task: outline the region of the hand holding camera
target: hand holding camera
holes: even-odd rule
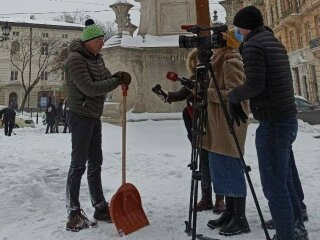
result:
[[[161,89],[161,85],[159,84],[158,84],[152,88],[152,91],[158,96],[161,101],[166,102],[166,101],[168,97],[168,93],[164,91]]]
[[[111,76],[118,78],[119,82],[119,86],[120,85],[124,84],[128,86],[131,82],[131,75],[129,73],[121,71],[117,72]]]

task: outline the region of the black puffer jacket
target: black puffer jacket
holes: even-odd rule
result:
[[[15,120],[16,113],[12,108],[8,107],[9,108],[4,108],[4,109],[0,111],[0,120],[2,117],[3,114],[3,122],[13,122],[14,124]]]
[[[246,77],[246,83],[232,90],[228,96],[230,100],[235,103],[238,103],[243,100],[250,99],[250,107],[253,114],[254,118],[260,121],[275,121],[284,118],[295,116],[297,111],[294,100],[294,96],[293,83],[287,52],[283,45],[275,38],[272,32],[266,31],[264,27],[259,27],[251,32],[247,37],[244,44],[242,53]]]
[[[70,110],[80,115],[93,118],[98,118],[102,116],[105,98],[105,94],[115,89],[119,85],[119,81],[117,78],[111,77],[111,74],[105,66],[104,61],[101,54],[93,55],[86,49],[80,41],[75,41],[70,46],[70,54],[65,64],[65,68],[68,90],[68,103]]]

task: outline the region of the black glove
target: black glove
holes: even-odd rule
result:
[[[230,118],[231,123],[233,126],[234,122],[234,120],[239,128],[240,124],[240,120],[244,123],[246,123],[246,121],[248,118],[248,117],[244,111],[240,103],[239,104],[235,104],[230,101],[229,100],[228,107]]]
[[[131,82],[131,75],[129,73],[121,71],[117,72],[111,76],[118,78],[119,82],[119,84],[124,84],[128,86]]]
[[[160,99],[161,100],[165,102],[166,102],[167,98],[168,98],[168,94],[164,91],[161,89],[161,85],[159,84],[156,85],[156,86],[152,88],[152,90]]]

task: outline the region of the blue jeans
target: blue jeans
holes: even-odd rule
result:
[[[267,199],[276,231],[277,237],[282,240],[294,240],[294,224],[295,218],[301,220],[300,202],[295,189],[292,174],[292,164],[294,164],[292,145],[296,138],[298,125],[296,117],[272,122],[261,122],[256,132],[256,144],[259,166],[261,180],[264,194]]]
[[[246,184],[243,169],[242,170],[240,159],[212,152],[209,152],[209,161],[210,173],[212,181],[214,188],[214,192],[218,195],[228,196],[233,197],[246,197],[247,193],[246,188]]]

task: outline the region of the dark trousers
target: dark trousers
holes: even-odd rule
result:
[[[210,172],[208,155],[208,151],[204,149],[202,149],[201,152],[200,161],[202,178],[201,180],[201,184],[202,198],[204,198],[207,200],[212,201],[212,194],[211,177]]]
[[[71,159],[71,163],[68,176],[66,192],[67,194],[67,208],[69,211],[80,208],[79,195],[82,175],[83,175],[86,169],[86,163],[87,165],[87,177],[92,205],[94,206],[99,205],[105,202],[105,199],[103,193],[101,179],[101,166],[103,161],[102,152],[102,146],[101,123],[100,119],[90,118],[81,116],[71,111],[69,113],[69,120],[71,131],[72,148]]]
[[[47,122],[46,133],[49,133],[49,129],[50,129],[50,133],[54,133],[53,126],[54,128],[54,124],[48,124]]]
[[[295,117],[274,122],[261,122],[256,132],[256,144],[259,166],[261,180],[264,194],[267,199],[275,228],[277,236],[281,239],[294,239],[294,230],[295,218],[302,222],[301,215],[300,202],[294,185],[292,171],[292,165],[294,162],[292,150],[292,144],[295,140],[297,133],[297,121]]]
[[[202,198],[204,198],[211,201],[212,199],[212,194],[211,177],[210,173],[208,155],[208,151],[204,149],[201,150],[200,161],[200,167],[202,176],[201,183]],[[184,122],[187,131],[190,142],[192,142],[192,119],[189,113],[185,107],[182,113]]]
[[[290,153],[292,161],[292,170],[293,182],[295,189],[296,193],[297,193],[300,204],[301,210],[306,210],[307,207],[306,206],[304,202],[304,194],[302,186],[299,175],[295,162],[294,154],[293,153],[292,148]]]
[[[14,128],[14,122],[10,121],[5,121],[5,125],[4,129],[6,137],[7,136],[11,136],[13,128]]]

